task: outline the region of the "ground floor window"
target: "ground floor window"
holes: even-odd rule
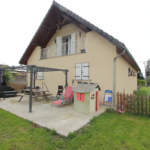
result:
[[[44,73],[42,72],[37,72],[37,77],[36,75],[37,79],[44,79]]]
[[[77,63],[75,66],[75,79],[78,80],[89,80],[89,63]]]

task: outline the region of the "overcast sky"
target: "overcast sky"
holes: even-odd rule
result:
[[[71,10],[82,17],[119,40],[125,44],[139,65],[144,73],[144,66],[142,61],[147,61],[150,57],[150,0],[74,0],[57,0],[57,2],[61,4],[67,8]],[[1,42],[0,51],[0,64],[19,65],[19,61],[39,26],[41,22],[46,14],[52,3],[52,0],[1,0],[0,5],[0,44]]]

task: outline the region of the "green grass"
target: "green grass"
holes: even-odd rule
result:
[[[150,87],[139,87],[141,88],[137,91],[135,91],[136,96],[137,95],[141,95],[139,96],[143,95],[144,96],[148,95],[150,89],[148,88]]]
[[[110,110],[95,118],[91,120],[90,124],[84,127],[79,131],[74,133],[70,133],[68,137],[64,137],[57,134],[55,130],[50,130],[46,128],[41,127],[32,123],[32,122],[22,119],[10,113],[0,109],[0,150],[56,150],[61,149],[74,150],[95,150],[106,149],[110,150],[115,149],[121,150],[122,149],[140,149],[138,150],[146,149],[150,149],[150,120],[149,116],[131,116],[128,114],[118,114]],[[65,127],[68,128],[68,126]]]

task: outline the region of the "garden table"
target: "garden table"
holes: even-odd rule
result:
[[[34,100],[38,98],[38,97],[42,97],[48,100],[47,96],[51,96],[53,94],[47,94],[45,93],[49,91],[43,90],[39,89],[41,90],[33,89],[32,90],[32,98],[34,98]],[[29,96],[30,95],[25,92],[30,92],[30,89],[24,89],[24,94],[17,94],[17,96],[21,96],[18,102],[20,102],[21,101],[23,97]]]

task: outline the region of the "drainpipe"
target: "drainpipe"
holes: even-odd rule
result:
[[[124,46],[123,52],[119,55],[114,58],[113,65],[114,65],[113,68],[113,107],[115,110],[115,80],[116,82],[115,78],[116,80],[115,74],[116,76],[116,59],[124,54],[126,50],[126,48]]]

